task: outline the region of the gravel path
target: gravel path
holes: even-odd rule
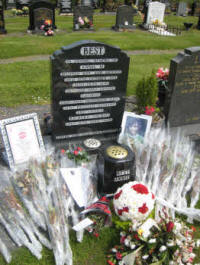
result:
[[[50,55],[36,55],[34,56],[17,57],[13,58],[5,59],[0,59],[0,64],[5,64],[19,62],[27,62],[32,61],[45,60],[49,60]],[[175,54],[183,50],[174,49],[172,50],[141,50],[127,51],[123,51],[125,52],[129,55],[148,55],[153,54],[151,55],[162,54]]]

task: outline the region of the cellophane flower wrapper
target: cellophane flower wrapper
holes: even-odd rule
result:
[[[28,217],[21,205],[20,202],[16,196],[13,188],[10,182],[2,179],[1,184],[0,196],[1,200],[0,205],[1,216],[0,221],[4,225],[8,233],[14,242],[19,246],[23,245],[29,249],[33,255],[40,259],[41,255],[42,246],[38,240],[35,236],[33,231],[28,221]],[[5,222],[7,225],[5,226]],[[1,177],[2,178],[2,174]]]
[[[195,181],[198,185],[199,176],[198,178],[199,173],[197,163],[198,160],[194,150],[193,145],[190,140],[178,131],[177,133],[172,133],[167,129],[151,129],[143,144],[140,145],[128,144],[136,154],[136,170],[137,180],[142,182],[152,189],[157,198],[157,202],[160,206],[164,205],[171,208],[171,213],[175,218],[175,212],[178,212],[187,215],[191,222],[193,218],[200,221],[200,211],[194,208],[197,201],[197,199],[191,200],[192,209],[188,204],[186,198],[189,191],[194,185]],[[196,194],[196,199],[199,193],[194,191],[193,194]],[[157,207],[157,208],[159,212],[159,207]]]

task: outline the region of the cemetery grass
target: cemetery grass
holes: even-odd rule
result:
[[[8,34],[6,35],[0,35],[0,59],[41,54],[51,54],[62,46],[64,46],[80,40],[89,39],[93,39],[108,44],[117,46],[124,50],[138,50],[159,49],[163,50],[174,49],[183,49],[187,47],[199,46],[200,31],[193,29],[187,32],[183,30],[182,35],[174,37],[166,37],[160,36],[138,29],[133,32],[117,32],[111,31],[111,26],[115,25],[115,16],[107,15],[94,15],[94,24],[95,32],[73,32],[72,28],[73,22],[72,16],[60,16],[56,15],[56,23],[58,30],[56,32],[54,37],[39,36],[34,34],[28,34],[26,33],[29,23],[28,17],[15,17],[11,15],[11,11],[5,11],[5,21]],[[197,25],[197,17],[178,17],[171,15],[164,18],[169,25],[176,26],[183,26],[183,22],[187,22],[190,21]],[[141,19],[137,15],[135,22],[140,23]]]
[[[0,87],[0,91],[1,95],[0,100],[0,106],[9,107],[13,107],[21,105],[38,104],[50,104],[50,65],[49,61],[32,61],[30,62],[19,62],[7,64],[0,64],[0,74],[1,78]],[[153,69],[155,71],[160,67],[169,67],[170,60],[176,55],[174,54],[165,54],[161,55],[135,55],[131,56],[129,71],[127,91],[127,96],[134,95],[136,86],[138,81],[145,75],[149,75]]]

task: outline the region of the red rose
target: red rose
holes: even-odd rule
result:
[[[152,199],[155,199],[155,196],[152,192]]]
[[[82,148],[78,147],[77,146],[77,151],[82,151]]]
[[[141,206],[143,207],[139,207],[138,210],[140,213],[145,214],[148,210],[148,206],[147,208],[146,203],[145,203]]]
[[[96,237],[99,237],[99,233],[96,232],[92,234]]]
[[[123,209],[118,209],[118,215],[120,215],[121,216],[123,212]]]
[[[148,194],[149,192],[147,187],[142,184],[136,184],[131,187],[132,188],[138,193],[143,194]]]
[[[171,232],[172,231],[174,227],[174,223],[171,221],[169,221],[166,225],[167,232]]]
[[[193,231],[194,233],[196,230],[197,229],[193,226],[191,226],[191,228]]]
[[[140,237],[139,239],[138,234],[134,234],[133,236],[136,240],[140,240]]]
[[[75,150],[74,153],[75,156],[77,156],[79,152],[80,151]]]
[[[63,149],[61,149],[61,153],[64,154],[65,152],[65,150]]]
[[[123,244],[126,238],[126,236],[122,236],[120,239],[120,243]]]
[[[122,192],[122,190],[119,191],[119,192],[114,195],[114,199],[118,199],[120,196]]]
[[[127,207],[123,207],[123,212],[129,212],[129,208]]]
[[[116,259],[121,260],[122,258],[122,254],[119,252],[117,252],[116,255]]]
[[[110,265],[116,265],[112,262],[111,261],[111,260],[107,260],[107,263]]]

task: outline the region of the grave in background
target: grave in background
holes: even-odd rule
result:
[[[150,2],[148,6],[148,7],[147,15],[146,24],[153,24],[157,19],[161,24],[164,20],[165,8],[165,4],[158,2]]]
[[[65,140],[68,141],[74,141],[93,137],[98,139],[103,138],[108,140],[112,138],[116,139],[120,131],[122,118],[124,112],[129,63],[129,57],[118,48],[94,41],[87,41],[85,40],[63,47],[51,56],[52,97],[52,131],[53,139],[57,141]]]
[[[187,3],[185,2],[179,2],[178,6],[177,15],[178,16],[187,16]]]
[[[93,23],[93,8],[89,6],[76,6],[74,7],[73,22],[73,28],[75,31],[80,30],[94,30]]]
[[[93,0],[81,0],[81,6],[88,6],[93,7]]]
[[[20,9],[21,10],[24,6],[28,7],[30,3],[30,0],[16,0],[16,9]]]
[[[5,9],[9,9],[16,8],[16,1],[14,0],[8,0],[7,3],[7,8]]]
[[[2,0],[0,0],[0,34],[6,34],[7,32],[5,28],[4,13],[3,3]]]
[[[52,24],[52,28],[55,29],[56,29],[55,20],[55,7],[51,2],[43,0],[44,1],[33,1],[30,3],[29,10],[29,25],[28,30],[35,32],[39,32],[41,31],[40,27],[43,25],[45,20],[50,20]]]
[[[200,113],[199,109],[200,103],[200,47],[192,47],[186,49],[171,60],[170,68],[169,83],[169,96],[165,105],[165,113],[168,121],[171,127],[176,127],[178,126],[186,130],[188,135],[195,134],[199,134],[200,130]]]
[[[72,1],[70,0],[61,0],[59,6],[60,4],[60,14],[67,14],[72,13]]]
[[[133,24],[133,18],[136,13],[132,6],[124,5],[119,7],[118,6],[116,17],[116,23],[113,29],[119,31],[128,30],[130,31],[135,29],[136,27],[137,26]]]

